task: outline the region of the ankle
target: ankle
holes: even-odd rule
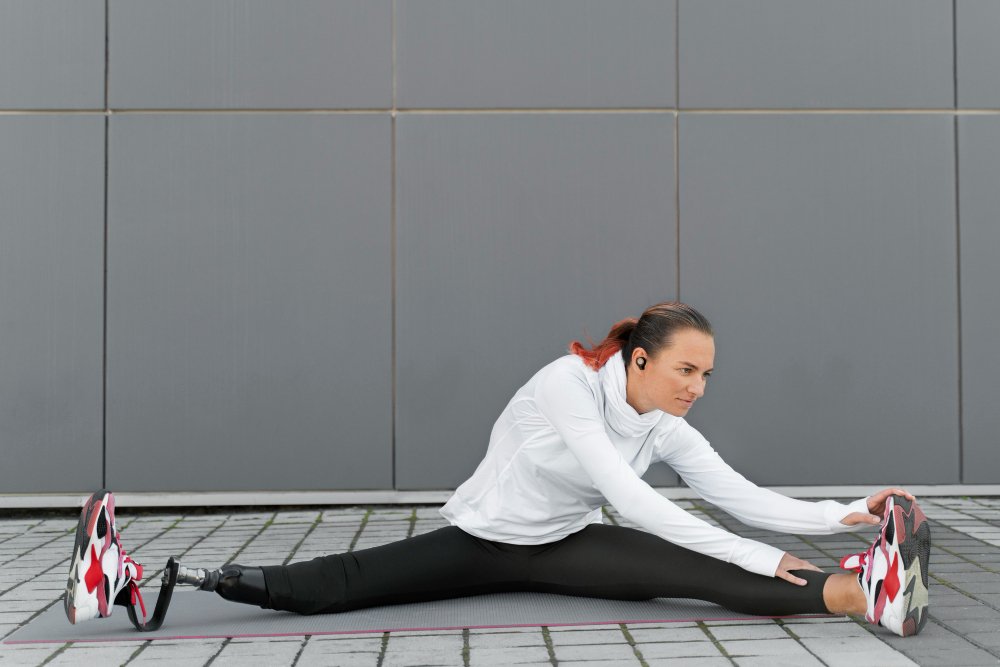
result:
[[[855,574],[834,574],[827,579],[824,588],[824,601],[830,613],[843,614],[864,615],[867,610],[867,601]]]
[[[190,568],[179,565],[176,582],[180,584],[194,586],[202,590],[209,591],[215,591],[221,577],[221,571],[217,569],[215,570],[209,570],[201,568]]]

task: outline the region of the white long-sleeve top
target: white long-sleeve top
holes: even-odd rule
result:
[[[541,369],[515,394],[493,427],[487,454],[470,479],[461,485],[440,512],[452,524],[479,538],[514,544],[542,544],[556,541],[602,520],[601,506],[609,502],[622,516],[651,533],[680,546],[729,562],[755,573],[773,577],[784,552],[766,544],[738,536],[695,517],[655,491],[641,477],[652,462],[663,461],[670,465],[693,491],[746,524],[765,529],[806,534],[829,534],[853,529],[839,522],[850,512],[868,512],[865,498],[846,505],[830,500],[807,503],[756,486],[726,464],[705,438],[683,419],[657,410],[639,415],[625,400],[626,374],[621,354],[615,354],[598,372],[591,369],[576,355],[565,355]]]

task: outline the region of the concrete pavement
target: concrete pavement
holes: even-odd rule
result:
[[[583,667],[678,665],[818,665],[859,667],[865,665],[1000,665],[1000,498],[921,498],[921,504],[933,526],[934,546],[931,558],[931,615],[922,635],[904,640],[856,618],[810,619],[467,630],[254,639],[166,640],[101,644],[0,645],[0,665],[329,665],[379,667],[438,665],[473,667],[492,665]],[[135,513],[123,508],[117,512],[125,548],[146,566],[149,585],[158,589],[159,571],[169,555],[179,556],[186,565],[213,566],[232,561],[257,564],[290,562],[329,553],[375,546],[432,530],[446,524],[433,506],[384,506],[266,511],[209,510],[199,512]],[[76,517],[49,513],[0,517],[0,638],[6,637],[59,600],[64,589]],[[684,508],[742,535],[774,544],[833,572],[842,554],[864,550],[869,533],[799,537],[746,528],[715,508],[697,501],[676,501]],[[612,511],[608,520],[625,523]]]

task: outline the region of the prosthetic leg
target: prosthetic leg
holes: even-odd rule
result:
[[[145,614],[145,608],[141,597],[132,595],[130,589],[122,589],[114,600],[115,605],[125,607],[130,621],[137,630],[150,632],[159,629],[162,624],[172,597],[172,593],[177,581],[178,564],[172,556],[165,567],[161,582],[161,589],[152,616],[146,621]],[[137,599],[143,615],[143,620],[139,619],[135,606]]]
[[[77,527],[63,607],[71,624],[111,616],[113,606],[125,606],[130,621],[137,630],[147,632],[159,629],[163,623],[175,586],[179,583],[197,586],[202,590],[215,591],[225,599],[269,608],[267,589],[262,568],[231,564],[217,570],[191,569],[183,567],[173,558],[169,559],[163,571],[160,593],[152,616],[148,618],[138,583],[143,577],[143,567],[127,554],[121,543],[115,517],[115,498],[108,489],[100,489],[92,494],[83,504]],[[137,604],[142,616],[141,621],[137,612]]]
[[[250,567],[237,564],[229,564],[215,570],[180,567],[178,572],[177,583],[195,586],[201,590],[214,591],[226,600],[258,606],[265,609],[269,609],[268,594],[263,571],[260,567]]]
[[[147,620],[140,620],[135,605],[135,600],[129,596],[127,590],[123,590],[115,600],[115,604],[126,607],[129,619],[136,629],[143,632],[155,631],[161,627],[171,600],[174,587],[178,584],[191,585],[206,591],[214,591],[227,600],[269,608],[267,590],[262,569],[258,567],[249,567],[233,564],[214,570],[182,567],[172,556],[166,565],[161,582],[161,588],[152,616]],[[145,606],[141,610],[145,619]]]

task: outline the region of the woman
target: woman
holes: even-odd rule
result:
[[[903,636],[918,633],[926,620],[929,526],[910,493],[889,488],[849,504],[798,501],[755,486],[725,464],[705,439],[683,419],[704,390],[714,364],[714,336],[709,322],[692,307],[672,301],[649,307],[640,318],[622,321],[592,350],[574,341],[569,354],[544,367],[517,392],[495,424],[484,460],[441,510],[452,526],[392,544],[283,566],[250,567],[232,564],[213,571],[180,568],[179,580],[234,601],[307,614],[506,591],[530,591],[635,600],[663,597],[697,598],[750,614],[856,613]],[[696,493],[749,525],[784,532],[827,534],[883,523],[879,536],[867,551],[841,561],[858,574],[829,574],[791,554],[713,526],[680,509],[640,479],[650,462],[666,461]],[[65,604],[71,622],[110,615],[112,600],[127,604],[142,569],[120,549],[110,493],[97,493],[83,511]],[[602,507],[607,502],[643,530],[602,524]],[[122,574],[111,578],[101,573],[116,570]]]

